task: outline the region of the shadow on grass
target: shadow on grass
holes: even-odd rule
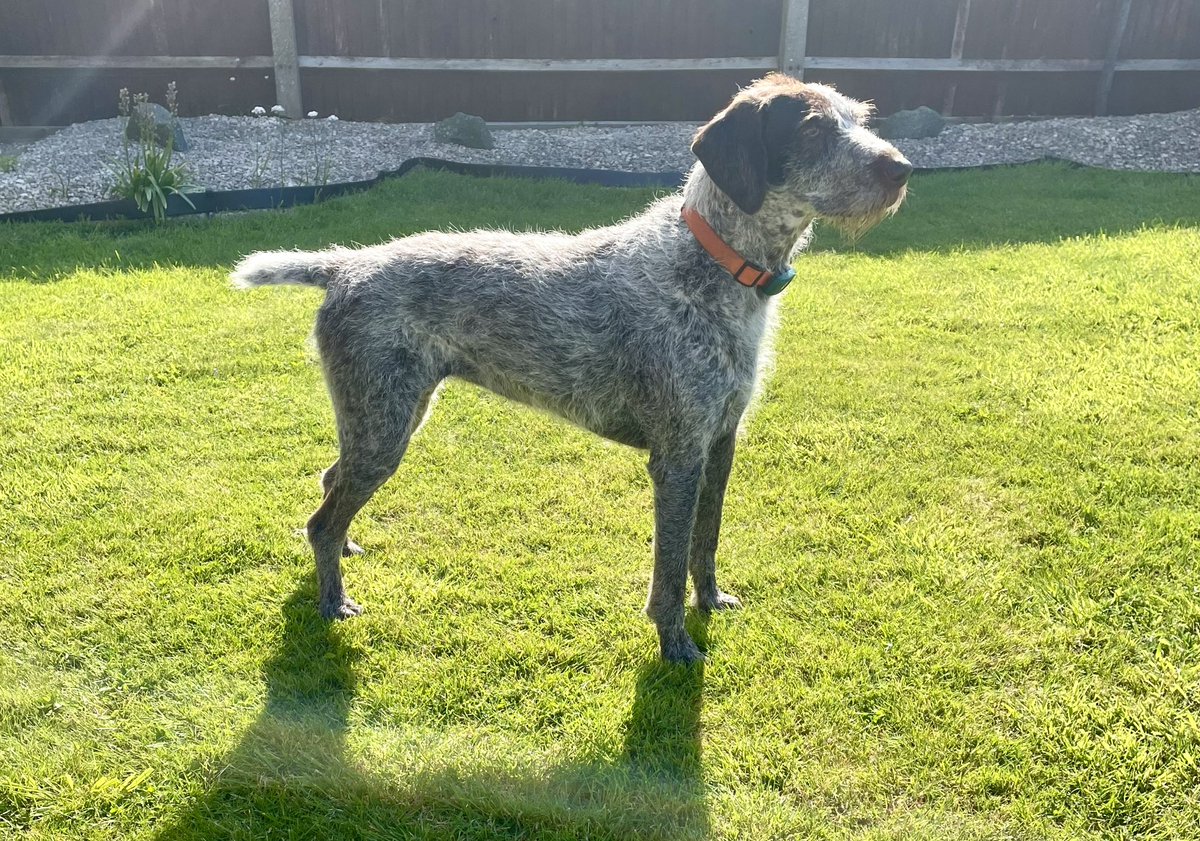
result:
[[[279,649],[265,664],[266,707],[201,795],[156,837],[161,841],[193,839],[259,839],[606,838],[698,839],[708,836],[709,825],[701,778],[700,719],[703,670],[668,667],[656,661],[640,669],[621,756],[616,762],[521,768],[460,767],[441,762],[425,748],[410,773],[390,779],[357,763],[347,749],[348,718],[355,692],[354,653],[315,612],[315,591],[308,585],[300,587],[284,604],[284,630]],[[691,628],[701,644],[705,642],[702,628]]]
[[[144,222],[0,224],[0,282],[51,282],[84,268],[119,272],[159,267],[224,268],[248,252],[277,248],[319,249],[333,243],[370,244],[422,230],[485,227],[576,230],[583,227],[607,224],[640,211],[659,191],[641,188],[602,188],[561,182],[479,178],[441,173],[421,173],[353,195],[287,211],[171,220],[160,228]],[[819,225],[813,250],[853,250],[871,254],[987,247],[1007,243],[1049,243],[1079,235],[1129,233],[1154,224],[1200,225],[1200,176],[1106,171],[1054,163],[1041,163],[991,169],[917,174],[911,184],[909,199],[899,213],[851,246],[831,229]]]

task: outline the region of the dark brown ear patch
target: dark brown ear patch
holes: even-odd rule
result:
[[[785,164],[794,155],[799,126],[811,112],[809,104],[802,99],[790,96],[778,96],[767,105],[763,116],[764,124],[764,142],[767,160],[767,180],[769,185],[777,186],[783,184],[786,179]]]
[[[760,103],[746,99],[737,100],[717,115],[698,132],[691,146],[692,151],[700,161],[711,179],[740,209],[749,214],[755,213],[762,207],[767,187],[767,161],[763,135],[763,122]]]
[[[782,184],[785,179],[785,163],[794,141],[796,128],[809,112],[809,107],[801,98],[790,96],[778,96],[767,101],[739,98],[701,129],[692,143],[691,149],[714,182],[740,209],[749,214],[756,213],[762,206],[768,186]]]

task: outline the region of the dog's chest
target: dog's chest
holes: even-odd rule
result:
[[[670,370],[670,377],[679,388],[684,402],[697,407],[725,407],[739,415],[751,398],[758,376],[759,364],[769,320],[768,306],[758,300],[747,305],[746,299],[732,296],[695,311],[689,318],[679,318],[680,330],[677,339],[675,355],[664,362],[663,367]]]
[[[729,337],[729,364],[731,393],[730,408],[735,423],[752,399],[765,361],[770,355],[769,339],[771,314],[769,307],[764,305],[740,323],[740,329]]]
[[[752,387],[757,367],[757,360],[765,327],[765,320],[759,314],[725,313],[715,327],[706,333],[715,362],[719,365],[723,383],[727,389],[736,392]]]

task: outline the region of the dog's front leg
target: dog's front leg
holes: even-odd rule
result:
[[[651,455],[649,467],[655,490],[655,544],[653,573],[646,611],[657,627],[662,658],[674,662],[691,663],[702,660],[703,656],[684,628],[684,599],[687,580],[689,548],[696,515],[704,464],[700,451],[682,456],[654,451]]]
[[[717,439],[710,448],[705,466],[696,522],[693,530],[689,563],[694,588],[693,605],[704,612],[739,607],[741,602],[734,596],[723,592],[717,586],[715,570],[715,556],[718,544],[724,496],[734,457],[736,430],[731,431]]]

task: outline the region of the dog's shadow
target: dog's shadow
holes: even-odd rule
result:
[[[263,667],[268,696],[262,713],[216,770],[202,771],[204,790],[156,837],[161,841],[190,839],[525,838],[700,838],[708,836],[709,824],[701,777],[700,719],[703,667],[674,667],[655,661],[641,668],[626,726],[623,753],[611,762],[580,763],[499,771],[424,761],[410,773],[392,779],[371,770],[347,748],[349,716],[355,693],[354,652],[317,613],[311,584],[294,591],[283,607],[284,629],[278,649]],[[702,623],[688,622],[698,643],[705,644]]]

